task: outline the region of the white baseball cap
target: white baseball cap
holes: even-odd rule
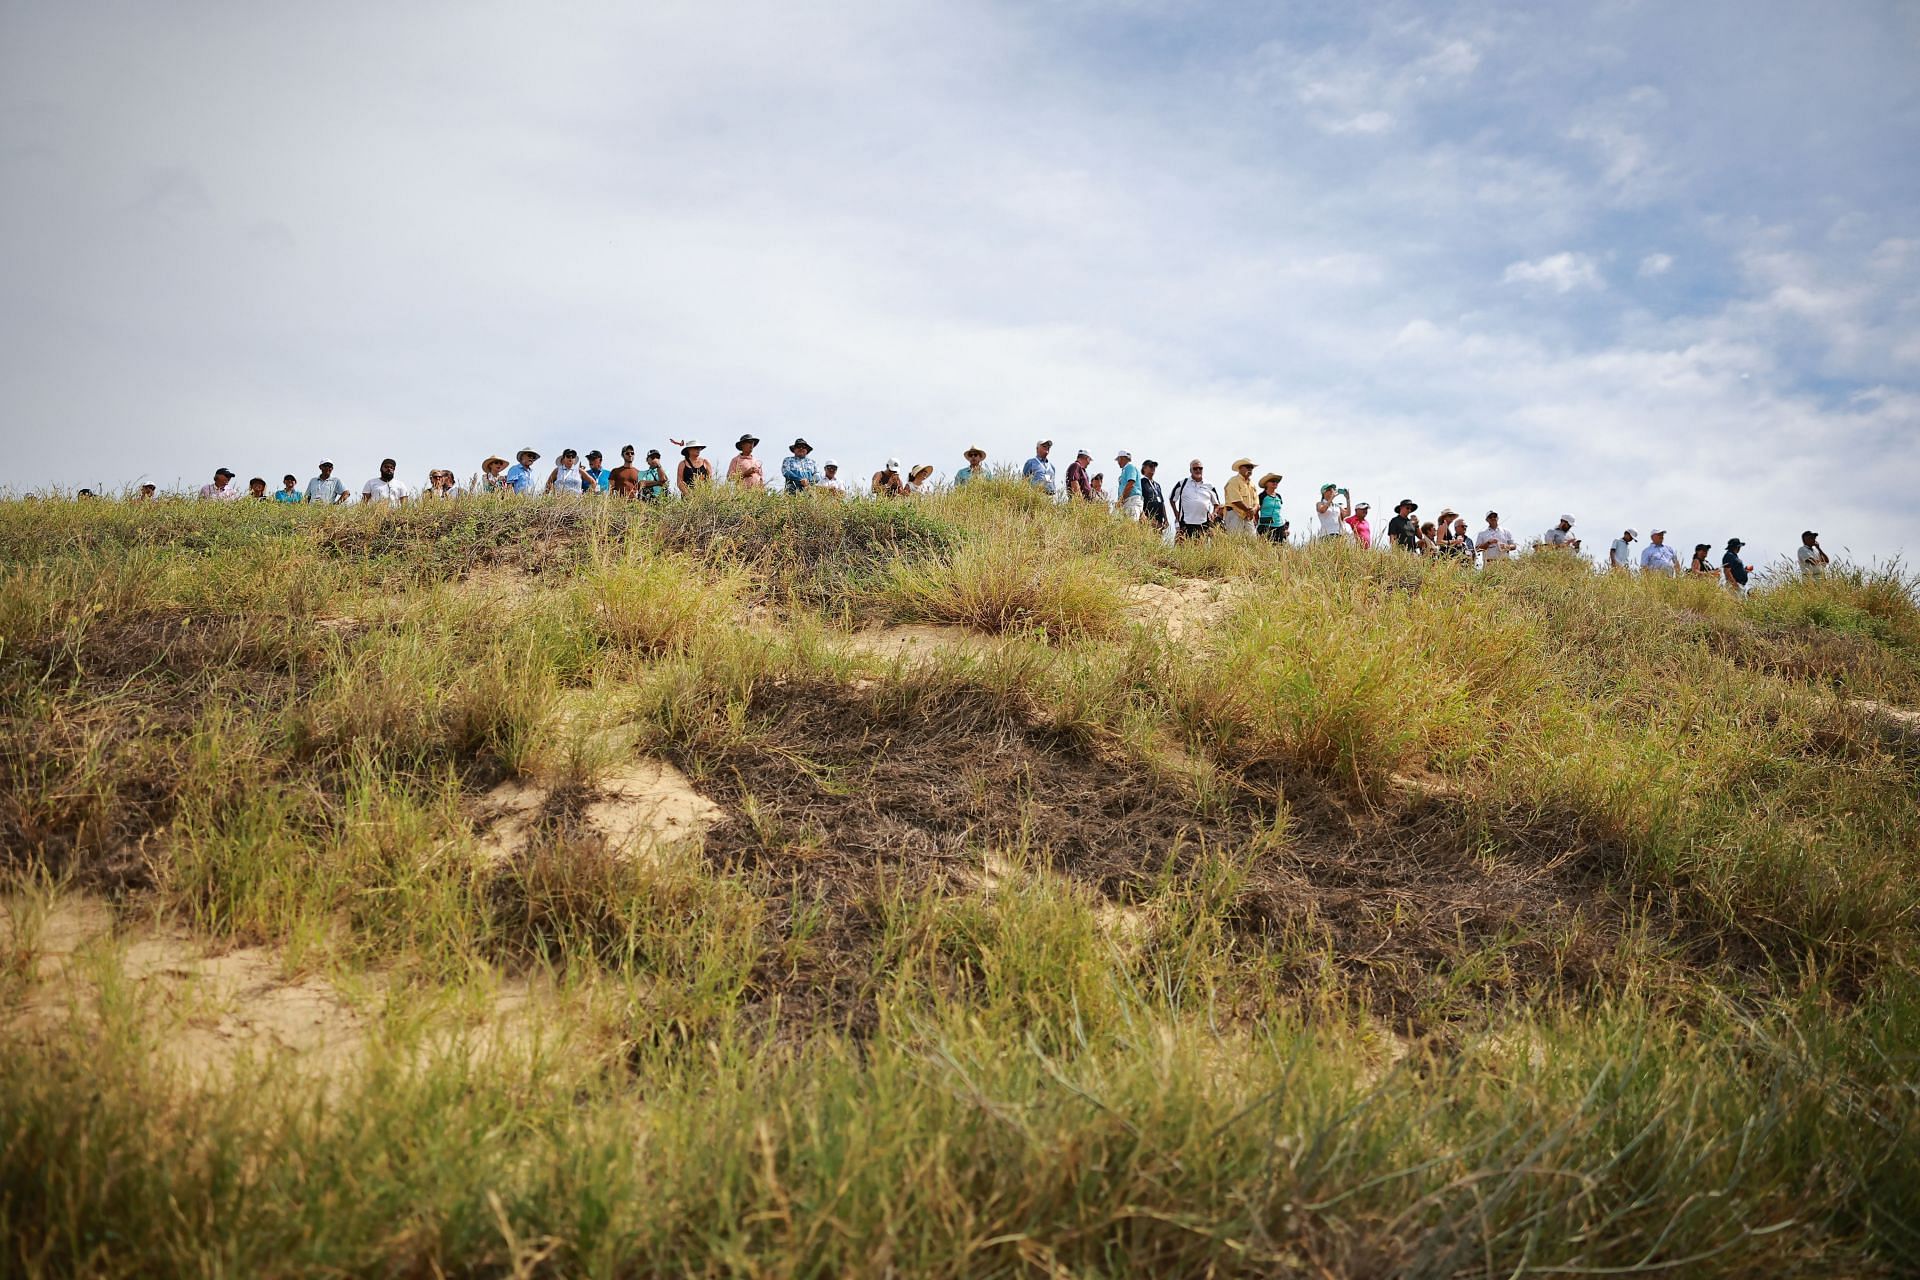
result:
[[[1624,532],[1625,537],[1630,539],[1637,538],[1639,535],[1636,529],[1628,528]]]
[[[331,459],[322,458],[317,465],[323,467],[335,465]]]
[[[884,470],[898,470],[902,464],[898,458],[889,458],[885,464]]]
[[[834,468],[839,465],[836,460],[828,459],[822,463],[823,468]]]
[[[1562,514],[1559,518],[1560,521],[1570,525],[1575,523],[1575,519],[1572,515],[1566,514]]]

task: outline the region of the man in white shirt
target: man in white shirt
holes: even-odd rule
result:
[[[349,492],[344,483],[334,476],[334,463],[330,460],[320,460],[319,465],[319,474],[308,482],[305,492],[306,502],[328,505],[343,503],[348,500]]]
[[[1628,528],[1624,532],[1622,537],[1613,541],[1609,551],[1609,569],[1630,571],[1632,565],[1631,544],[1639,536],[1634,529]]]
[[[1795,550],[1799,570],[1803,577],[1813,578],[1825,576],[1831,559],[1819,545],[1819,532],[1803,531],[1801,545]]]
[[[1677,574],[1679,570],[1678,556],[1674,549],[1665,544],[1664,540],[1667,530],[1655,529],[1650,532],[1650,544],[1643,550],[1640,560],[1642,571],[1669,576]]]
[[[395,460],[389,458],[382,461],[379,476],[366,482],[362,490],[363,503],[383,501],[390,505],[398,505],[404,502],[411,496],[411,492],[405,484],[395,478],[397,467]]]
[[[1506,560],[1510,557],[1516,544],[1513,534],[1499,525],[1499,514],[1493,510],[1486,514],[1487,526],[1475,536],[1475,546],[1481,555],[1484,563]]]
[[[1206,533],[1220,517],[1222,508],[1219,492],[1203,479],[1203,462],[1194,458],[1190,463],[1188,477],[1176,483],[1167,498],[1176,525],[1178,538],[1187,539]]]
[[[233,484],[234,472],[223,467],[216,470],[212,483],[201,486],[198,492],[199,498],[215,500],[234,500],[240,498],[240,490]]]
[[[822,465],[822,478],[813,486],[818,490],[844,497],[847,491],[845,483],[838,475],[839,464],[833,460],[826,460]]]

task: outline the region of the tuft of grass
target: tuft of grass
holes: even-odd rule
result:
[[[898,561],[893,565],[885,596],[897,618],[963,626],[992,635],[1033,632],[1055,641],[1110,634],[1121,616],[1112,581],[1103,581],[1095,562],[1081,555],[1047,556],[1013,532],[991,534],[960,549],[944,561]]]

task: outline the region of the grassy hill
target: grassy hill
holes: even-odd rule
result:
[[[832,504],[723,493],[656,507],[471,501],[385,512],[248,505],[0,503],[0,1274],[284,1274],[1895,1274],[1920,1269],[1920,728],[1920,608],[1898,569],[1772,584],[1741,600],[1708,583],[1606,576],[1541,556],[1478,573],[1340,546],[1183,545],[995,483],[920,502]]]

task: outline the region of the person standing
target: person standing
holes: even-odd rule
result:
[[[248,498],[263,501],[268,499],[267,482],[263,477],[254,477],[248,481]]]
[[[1322,485],[1315,506],[1315,514],[1317,525],[1315,536],[1320,539],[1341,538],[1349,535],[1344,521],[1353,513],[1347,504],[1348,491],[1331,482]]]
[[[977,478],[984,478],[985,473],[983,465],[987,456],[986,451],[975,444],[966,449],[963,454],[966,465],[956,471],[953,478],[953,486],[957,488]]]
[[[674,441],[680,447],[683,461],[677,466],[676,485],[682,497],[690,495],[695,488],[712,483],[712,463],[703,456],[704,444],[696,440]]]
[[[1354,506],[1351,515],[1347,517],[1344,523],[1350,529],[1355,540],[1364,549],[1371,549],[1371,528],[1368,518],[1370,510],[1370,503],[1362,501]]]
[[[587,488],[589,492],[606,493],[610,491],[610,471],[603,466],[603,454],[599,449],[592,449],[585,455]]]
[[[1257,533],[1268,540],[1284,544],[1286,521],[1284,517],[1283,501],[1278,492],[1278,485],[1285,478],[1279,472],[1268,472],[1260,478],[1257,518]]]
[[[305,491],[305,500],[310,503],[332,505],[346,502],[348,498],[348,488],[334,474],[335,463],[324,459],[318,463],[318,474],[308,482]]]
[[[758,437],[750,434],[745,434],[736,441],[737,454],[728,463],[727,478],[728,483],[738,487],[757,491],[764,489],[764,476],[761,462],[753,456],[753,450],[760,441]]]
[[[1181,539],[1192,539],[1208,532],[1221,515],[1222,507],[1218,490],[1204,480],[1203,462],[1196,458],[1190,462],[1189,475],[1175,484],[1169,496],[1170,507],[1177,522],[1177,536]]]
[[[519,496],[531,496],[539,484],[532,465],[540,459],[541,453],[530,447],[524,447],[516,453],[516,463],[504,473],[503,482],[508,490]]]
[[[1486,527],[1475,536],[1474,544],[1484,563],[1490,565],[1496,562],[1509,560],[1515,550],[1516,542],[1511,532],[1499,525],[1499,513],[1490,510],[1486,515]]]
[[[1825,577],[1830,564],[1830,558],[1819,543],[1819,532],[1809,530],[1802,533],[1800,546],[1796,550],[1796,557],[1799,570],[1802,576],[1808,578]]]
[[[156,501],[157,485],[152,482],[143,482],[133,500],[147,502]]]
[[[1250,458],[1243,457],[1233,462],[1231,475],[1226,482],[1221,523],[1225,532],[1250,537],[1255,533],[1258,511],[1258,497],[1251,479],[1255,464]]]
[[[1709,543],[1696,544],[1687,572],[1689,576],[1697,577],[1708,576],[1724,580],[1724,569],[1712,565],[1707,558],[1712,550]]]
[[[1054,465],[1048,460],[1053,441],[1042,440],[1036,443],[1034,456],[1023,465],[1021,477],[1050,496],[1057,496],[1058,490]]]
[[[781,462],[781,470],[785,492],[790,495],[802,494],[811,490],[819,481],[819,468],[811,458],[812,446],[804,437],[795,440],[790,447],[790,455]]]
[[[273,494],[273,498],[276,503],[287,504],[304,502],[304,497],[299,490],[297,477],[291,473],[283,476],[282,488]]]
[[[608,471],[608,492],[610,496],[634,499],[640,495],[640,468],[635,465],[636,448],[631,444],[626,444],[620,450],[621,465]]]
[[[1395,505],[1395,514],[1390,521],[1387,530],[1390,548],[1418,554],[1419,549],[1419,527],[1412,514],[1418,509],[1418,504],[1410,498],[1403,498]]]
[[[1679,571],[1679,563],[1676,551],[1665,543],[1666,530],[1657,528],[1650,531],[1649,543],[1640,556],[1640,566],[1643,572],[1674,577]]]
[[[909,471],[906,476],[905,496],[913,496],[927,492],[930,480],[935,470],[932,464],[920,464]]]
[[[1578,553],[1581,545],[1580,539],[1573,536],[1571,531],[1575,519],[1570,515],[1563,514],[1559,518],[1557,525],[1544,533],[1540,540],[1541,545],[1548,548]]]
[[[452,469],[436,468],[429,471],[428,485],[423,495],[423,499],[450,499],[458,496],[455,477]]]
[[[1455,555],[1471,568],[1476,564],[1476,545],[1465,518],[1455,513],[1454,520]]]
[[[1727,542],[1725,552],[1722,558],[1722,568],[1727,585],[1737,594],[1743,594],[1750,579],[1751,567],[1745,564],[1739,553],[1745,544],[1740,538],[1733,538]]]
[[[1116,479],[1117,500],[1116,513],[1124,520],[1132,522],[1140,520],[1144,505],[1141,488],[1141,470],[1133,464],[1130,451],[1123,449],[1116,454],[1115,460],[1118,468]]]
[[[1163,490],[1156,478],[1158,461],[1149,459],[1141,464],[1139,481],[1140,511],[1142,519],[1163,531],[1167,528],[1168,519]]]
[[[478,491],[485,494],[495,495],[509,491],[502,474],[508,466],[507,460],[497,455],[489,455],[480,465],[477,482]]]
[[[1637,531],[1631,528],[1626,528],[1621,537],[1613,541],[1609,550],[1609,569],[1630,572],[1632,565],[1631,545],[1638,537]]]
[[[829,459],[822,463],[822,477],[817,486],[818,491],[838,499],[847,497],[846,483],[839,475],[839,464],[834,460]]]
[[[383,502],[390,506],[400,505],[413,495],[407,486],[396,478],[397,464],[393,458],[382,459],[378,476],[367,481],[361,491],[362,505],[376,501]]]
[[[578,497],[584,492],[593,491],[595,486],[588,476],[586,468],[581,465],[576,450],[569,447],[562,449],[556,460],[556,465],[550,472],[545,485],[545,493]]]
[[[233,485],[234,473],[231,469],[223,467],[217,469],[211,483],[203,485],[198,489],[198,496],[203,499],[219,501],[237,500],[241,495],[240,490]]]
[[[1076,460],[1068,465],[1065,475],[1066,494],[1069,500],[1091,500],[1093,496],[1093,488],[1089,480],[1087,468],[1092,456],[1086,449],[1077,451]]]
[[[903,497],[907,491],[906,483],[900,472],[902,464],[898,458],[889,458],[881,470],[873,474],[869,491],[875,496],[888,497]]]

